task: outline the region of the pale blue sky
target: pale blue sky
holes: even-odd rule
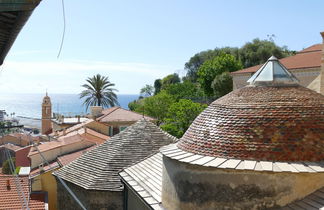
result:
[[[61,0],[43,0],[34,12],[17,39],[0,70],[0,92],[41,93],[47,89],[51,93],[78,93],[82,90],[80,86],[87,77],[99,73],[108,76],[122,94],[137,94],[140,88],[146,84],[153,84],[154,80],[175,72],[184,75],[184,63],[196,53],[203,50],[226,46],[241,46],[246,42],[256,38],[266,39],[268,34],[275,34],[275,42],[280,45],[285,45],[294,50],[299,50],[313,44],[321,42],[320,31],[324,31],[324,1],[318,0],[274,0],[270,1],[252,0],[199,0],[137,0],[112,1],[108,0],[87,1],[83,0],[65,0],[66,22],[66,31],[64,44],[60,58],[56,59],[61,39],[63,26]]]

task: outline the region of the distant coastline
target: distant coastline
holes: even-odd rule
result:
[[[36,128],[40,128],[41,109],[41,105],[44,94],[16,94],[0,93],[0,110],[5,110],[10,117],[11,115],[19,120],[20,124],[30,127]],[[69,116],[80,115],[84,115],[90,111],[85,111],[85,108],[82,104],[83,100],[79,99],[79,94],[48,94],[51,98],[52,106],[52,112],[63,114]],[[128,103],[137,99],[139,95],[135,94],[118,94],[118,102],[122,108],[128,109]]]

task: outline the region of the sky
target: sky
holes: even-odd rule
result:
[[[47,89],[48,93],[80,93],[86,79],[98,73],[108,77],[118,90],[120,94],[138,94],[141,88],[146,84],[153,84],[155,79],[174,73],[185,76],[184,64],[195,54],[204,50],[227,46],[240,47],[255,38],[267,39],[267,35],[275,34],[274,41],[281,46],[285,45],[292,50],[299,50],[322,41],[319,31],[324,31],[324,0],[274,0],[270,1],[250,0],[241,1],[237,0],[132,0],[114,1],[64,0],[66,27],[65,37],[62,50],[59,58],[57,58],[63,33],[63,25],[62,4],[61,0],[42,0],[20,33],[5,60],[4,65],[0,66],[0,92],[11,93],[44,93]]]

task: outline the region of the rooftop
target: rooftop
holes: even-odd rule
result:
[[[62,167],[70,163],[80,157],[87,152],[95,148],[97,146],[95,145],[90,147],[74,152],[69,154],[63,155],[57,158],[57,161]]]
[[[299,52],[295,55],[280,59],[278,60],[289,70],[298,69],[313,68],[317,68],[321,66],[321,62],[322,44],[317,44],[309,47]],[[263,65],[259,64],[261,65],[258,65],[247,68],[234,72],[230,73],[234,75],[236,74],[249,73],[254,73]]]
[[[54,175],[58,175],[63,179],[86,189],[96,190],[123,191],[123,186],[118,176],[118,172],[122,169],[135,163],[158,151],[160,147],[174,142],[176,139],[163,131],[158,127],[152,123],[144,119],[142,119],[137,122],[120,133],[114,136],[109,140],[83,155],[79,158],[55,172]]]
[[[251,85],[236,90],[218,99],[212,103],[197,117],[183,136],[179,141],[178,148],[186,152],[193,153],[199,155],[211,156],[219,158],[264,161],[308,161],[315,162],[324,160],[324,96],[309,89],[301,86],[297,84],[297,80],[276,58],[272,57],[248,80]]]
[[[0,175],[0,209],[12,210],[23,209],[22,206],[21,200],[23,200],[22,195],[20,198],[16,187],[14,176],[10,175]],[[45,193],[33,194],[30,195],[30,188],[29,180],[27,176],[23,176],[25,177],[18,177],[18,180],[21,186],[21,189],[27,197],[26,200],[30,196],[30,199],[28,205],[31,210],[45,210],[47,205],[45,202]],[[9,179],[10,187],[7,187],[7,183]]]
[[[86,139],[79,134],[75,134],[77,135],[65,136],[61,137],[57,140],[52,141],[43,143],[39,145],[38,146],[38,150],[39,148],[40,152],[43,152],[57,148],[67,145],[76,143],[82,141],[87,141],[87,139]],[[32,148],[29,153],[28,156],[31,156],[39,153],[38,152],[35,148]]]
[[[162,200],[161,196],[162,186],[162,153],[157,153],[146,158],[142,161],[124,169],[123,171],[119,173],[120,176],[127,185],[131,187],[134,191],[142,197],[148,205],[150,205],[154,209],[162,209],[161,206]]]
[[[106,123],[119,122],[135,122],[143,118],[143,115],[139,114],[135,112],[130,111],[120,107],[111,107],[113,108],[106,109],[102,111],[102,113],[103,115],[97,118],[97,121]],[[154,119],[150,117],[146,116],[145,115],[145,119],[150,120],[148,121],[153,121]]]
[[[40,0],[36,0],[32,1],[28,0],[20,0],[19,2],[10,0],[1,0],[0,19],[0,29],[1,33],[0,42],[0,65],[2,65],[5,58],[10,49],[18,35],[34,10],[40,2]]]

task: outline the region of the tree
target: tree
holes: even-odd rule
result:
[[[138,103],[138,105],[135,110],[136,112],[143,113],[156,119],[157,119],[157,123],[158,125],[162,123],[164,119],[171,104],[175,102],[175,99],[164,91],[161,91],[160,93],[154,96],[149,97],[142,99],[143,100]]]
[[[208,105],[204,105],[197,103],[195,103],[190,100],[184,99],[180,99],[179,102],[173,103],[168,110],[166,118],[164,120],[165,123],[161,126],[162,129],[175,136],[179,138],[184,134],[191,124],[195,119],[207,106]]]
[[[141,94],[147,97],[150,96],[152,96],[154,92],[154,87],[151,85],[146,84],[140,91],[140,95]]]
[[[173,84],[180,83],[180,78],[178,74],[176,73],[168,75],[167,76],[163,78],[161,82],[162,84],[162,85],[161,89],[165,89],[168,85]]]
[[[162,80],[160,79],[156,79],[154,83],[154,88],[155,92],[154,90],[154,95],[158,94],[160,92],[162,85]]]
[[[2,173],[5,174],[12,174],[9,163],[9,161],[12,161],[15,169],[15,159],[14,157],[10,159],[7,159],[7,160],[3,162],[2,167]]]
[[[214,94],[215,97],[218,98],[223,96],[232,91],[233,87],[233,84],[232,77],[229,72],[224,72],[221,74],[217,75],[213,81],[211,86],[213,90]]]
[[[109,77],[102,76],[98,74],[92,77],[88,77],[86,81],[87,83],[82,85],[85,89],[80,94],[80,98],[86,98],[83,104],[86,105],[86,110],[90,106],[96,106],[111,107],[119,104],[117,100],[117,96],[115,93],[116,89],[112,88],[115,84],[110,82],[108,78]]]
[[[230,72],[238,70],[242,68],[242,64],[238,61],[235,58],[235,57],[229,54],[228,54],[223,53],[218,56],[214,57],[212,60],[208,60],[202,65],[200,67],[198,71],[198,81],[201,85],[202,89],[203,88],[206,95],[211,96],[213,95],[213,90],[211,86],[211,85],[213,81],[216,76],[221,74],[224,72]]]
[[[273,55],[277,57],[278,59],[293,55],[295,54],[295,51],[291,51],[285,46],[281,47],[276,45],[273,41],[273,39],[267,40],[254,39],[252,42],[247,42],[240,50],[240,57],[241,61],[245,68],[265,63],[268,59],[270,57]]]
[[[166,87],[165,90],[168,94],[172,95],[177,101],[181,99],[187,99],[198,100],[204,97],[205,96],[204,93],[199,84],[190,82],[190,81],[187,80],[181,83],[172,84]]]
[[[217,56],[218,56],[222,53],[230,54],[236,57],[236,59],[239,59],[239,49],[235,47],[226,47],[222,48],[216,48],[213,50],[207,50],[196,54],[192,57],[190,59],[186,64],[185,62],[185,69],[187,70],[187,74],[185,78],[185,80],[190,80],[188,81],[196,82],[198,78],[198,75],[197,75],[199,67],[205,62],[212,59]]]

